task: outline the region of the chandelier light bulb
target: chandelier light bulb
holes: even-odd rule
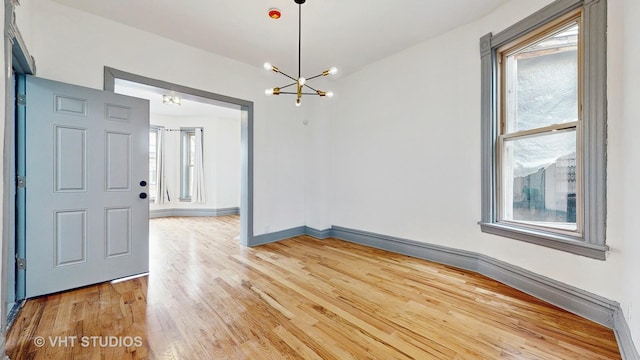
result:
[[[271,88],[269,88],[265,90],[265,95],[269,96],[273,95],[273,89]]]
[[[265,62],[263,66],[264,66],[264,69],[269,71],[273,69],[273,67],[271,63],[267,62]]]
[[[296,107],[300,107],[301,105],[301,100],[302,99],[298,98],[296,100]]]
[[[334,94],[332,91],[328,91],[326,94],[326,97],[331,98],[335,95]]]
[[[329,72],[331,75],[335,75],[338,71],[339,70],[335,67],[331,67],[329,70]]]
[[[298,81],[300,85],[304,85],[306,81],[307,80],[303,77],[300,77],[298,80]]]

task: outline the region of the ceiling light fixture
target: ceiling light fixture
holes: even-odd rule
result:
[[[181,105],[181,101],[180,97],[173,95],[163,95],[163,104],[168,105],[180,106]]]
[[[292,94],[297,96],[296,101],[296,106],[301,106],[301,99],[303,95],[316,95],[322,97],[332,97],[334,92],[318,90],[312,87],[307,84],[309,81],[322,76],[335,75],[337,72],[337,68],[333,67],[317,75],[305,79],[305,78],[301,76],[301,7],[305,2],[307,0],[294,0],[295,3],[299,5],[299,25],[298,60],[298,77],[295,78],[279,70],[280,69],[266,61],[264,64],[264,69],[278,73],[294,81],[294,82],[280,87],[270,88],[264,91],[266,95]],[[291,92],[283,91],[281,90],[294,85],[296,85],[297,92]],[[307,88],[314,92],[303,92],[303,88]]]

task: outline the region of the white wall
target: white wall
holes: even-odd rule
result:
[[[605,262],[501,237],[481,233],[479,226],[481,198],[480,117],[480,67],[479,38],[489,32],[496,33],[548,4],[549,0],[514,0],[497,9],[486,17],[372,64],[339,82],[334,105],[314,114],[313,122],[330,121],[329,135],[308,134],[309,139],[324,136],[331,145],[320,143],[317,147],[330,150],[322,161],[329,165],[326,179],[332,183],[326,193],[307,191],[307,224],[311,226],[332,224],[478,252],[620,302],[627,316],[630,302],[640,312],[640,290],[633,274],[640,274],[640,246],[637,240],[638,220],[634,221],[640,202],[639,171],[640,149],[635,138],[640,131],[638,101],[639,27],[635,21],[640,14],[636,0],[609,0],[609,115],[608,220],[607,244],[612,248]],[[313,203],[329,195],[329,221],[322,217],[326,212]],[[636,342],[640,345],[640,321],[632,318],[631,323]],[[317,155],[323,151],[310,149],[306,152]],[[623,12],[627,20],[622,26]],[[629,6],[623,11],[622,2]]]
[[[621,143],[621,150],[615,154],[610,154],[609,161],[615,163],[621,169],[622,175],[619,181],[609,188],[617,185],[620,203],[615,205],[619,212],[620,220],[620,234],[624,240],[625,267],[622,273],[623,304],[634,339],[636,348],[640,350],[640,282],[638,278],[640,271],[640,223],[638,219],[638,210],[640,206],[640,143],[637,138],[640,133],[640,80],[640,25],[637,21],[640,17],[640,3],[636,0],[614,1],[621,4],[616,6],[616,19],[625,26],[621,38],[621,53],[622,64],[618,63],[611,71],[617,71],[622,79],[622,86],[617,94],[618,102],[622,101],[622,114],[620,124],[618,128],[618,139]]]
[[[240,166],[241,162],[240,153],[240,110],[238,114],[236,119],[220,118],[197,118],[162,116],[152,114],[149,123],[169,129],[190,128],[203,128],[203,150],[205,190],[205,203],[197,203],[180,201],[181,173],[181,135],[179,131],[164,131],[165,141],[167,183],[171,201],[163,204],[150,203],[150,210],[173,209],[220,209],[240,207]]]
[[[304,224],[304,179],[299,175],[304,158],[304,125],[297,119],[298,113],[288,98],[264,97],[264,89],[273,86],[273,75],[263,70],[261,64],[251,66],[203,51],[46,0],[22,0],[24,7],[19,8],[18,26],[25,22],[25,41],[29,50],[36,59],[38,76],[69,83],[101,89],[103,85],[103,67],[107,66],[128,72],[254,102],[254,231],[256,235],[300,226]],[[229,34],[211,34],[212,38]]]
[[[331,189],[334,176],[340,178],[341,174],[333,172],[330,155],[333,151],[331,139],[331,128],[332,122],[330,118],[336,106],[336,100],[342,95],[338,92],[333,99],[318,99],[305,104],[303,120],[306,124],[305,145],[305,171],[304,175],[306,184],[305,201],[305,214],[306,226],[321,230],[330,228],[332,224],[331,219]],[[336,90],[338,84],[330,80],[317,84],[318,88]]]

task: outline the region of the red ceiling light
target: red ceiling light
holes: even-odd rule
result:
[[[281,13],[280,10],[276,9],[277,8],[273,8],[269,10],[268,14],[271,19],[278,19],[281,17]]]

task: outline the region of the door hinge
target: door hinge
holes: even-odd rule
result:
[[[16,176],[16,186],[19,188],[26,188],[26,177],[24,176]]]
[[[26,95],[24,94],[18,94],[16,97],[17,104],[20,105],[26,105]]]
[[[26,259],[24,258],[16,258],[16,265],[18,270],[25,270],[26,268]]]

